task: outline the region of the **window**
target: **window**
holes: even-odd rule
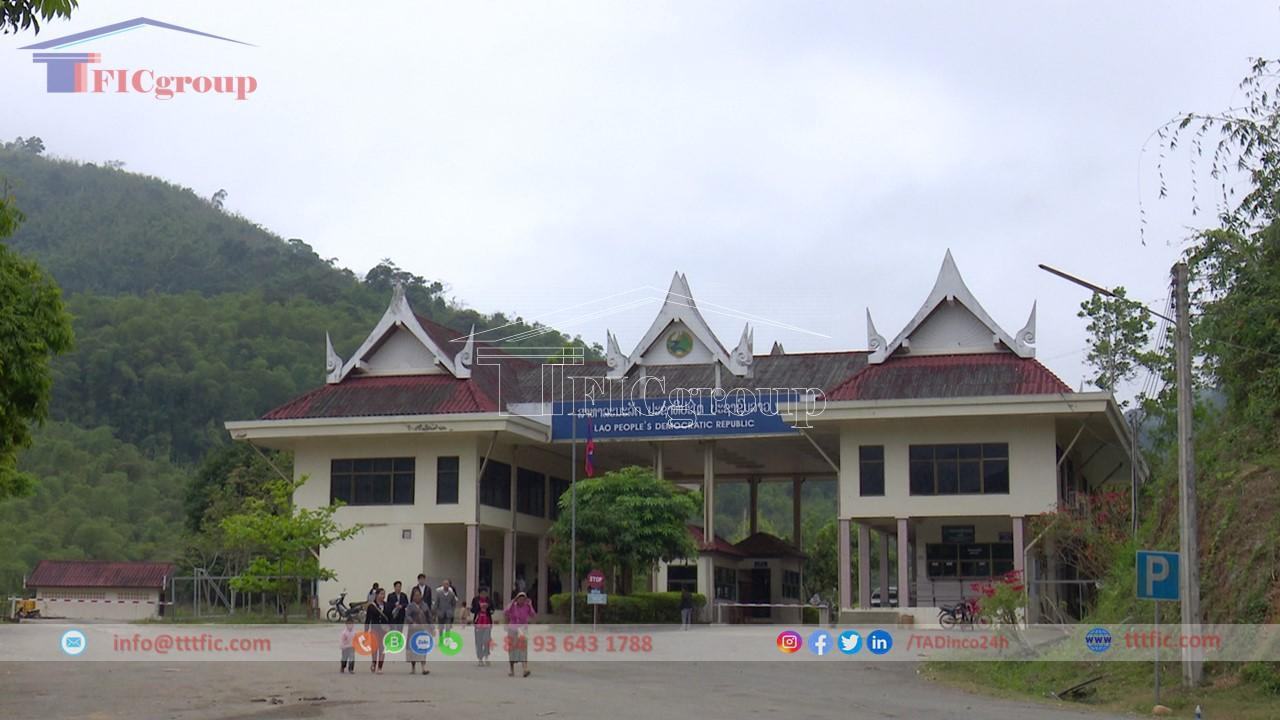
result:
[[[459,458],[455,456],[442,456],[437,458],[436,483],[436,504],[458,504],[459,486]]]
[[[667,569],[667,590],[679,592],[687,589],[691,592],[697,592],[697,566],[689,565],[690,566],[669,565]]]
[[[967,578],[988,578],[1002,575],[1013,569],[1013,557],[1014,549],[1012,543],[956,543],[945,542],[926,544],[927,571],[930,578],[960,577]]]
[[[415,458],[332,459],[330,473],[331,491],[330,502],[341,501],[349,505],[412,505],[414,501],[415,471]]]
[[[525,468],[517,468],[517,511],[522,513],[539,517],[545,517],[545,475]]]
[[[914,445],[909,448],[909,485],[911,495],[1000,494],[1008,494],[1009,488],[1008,444],[1004,443],[936,445]]]
[[[510,486],[510,464],[490,460],[486,465],[481,479],[480,496],[480,502],[485,505],[502,509],[510,509],[511,505]]]
[[[731,600],[737,600],[737,573],[735,569],[716,566],[714,574],[715,582],[715,597],[718,599]]]
[[[859,483],[861,496],[881,496],[885,495],[884,476],[884,446],[859,446]]]
[[[782,587],[781,589],[782,597],[788,599],[800,599],[800,574],[798,571],[784,570],[782,576]]]
[[[562,496],[569,491],[569,482],[561,478],[552,477],[550,480],[550,500],[549,517],[553,520],[558,519],[560,512],[559,501]]]

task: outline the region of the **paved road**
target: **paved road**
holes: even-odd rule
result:
[[[299,663],[239,662],[198,663],[0,663],[0,717],[85,718],[92,720],[174,718],[179,720],[313,718],[401,718],[446,717],[452,720],[503,718],[580,718],[594,720],[651,720],[662,717],[721,719],[784,715],[790,720],[813,718],[932,720],[1094,720],[1117,717],[1053,706],[979,697],[922,680],[911,663],[859,664],[780,663],[626,663],[586,662],[534,665],[531,678],[507,678],[504,665],[482,668],[460,663],[435,663],[431,676],[411,676],[402,662],[389,663],[385,675],[373,676],[363,664],[356,675],[338,675],[336,661]]]

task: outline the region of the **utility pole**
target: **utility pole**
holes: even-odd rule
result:
[[[1179,488],[1180,551],[1182,567],[1180,571],[1181,619],[1183,636],[1199,633],[1200,615],[1197,501],[1193,446],[1193,424],[1194,390],[1192,384],[1192,356],[1189,296],[1189,272],[1185,263],[1179,262],[1173,268],[1173,276],[1176,313],[1177,415]],[[1182,651],[1183,683],[1187,686],[1196,686],[1201,682],[1203,675],[1202,657],[1198,649],[1183,646]]]

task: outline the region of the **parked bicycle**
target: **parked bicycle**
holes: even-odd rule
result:
[[[977,599],[967,599],[952,606],[945,606],[940,609],[938,620],[940,625],[944,628],[949,629],[959,626],[963,628],[972,628],[976,626],[986,626],[990,621],[981,615]]]
[[[326,614],[326,618],[332,622],[338,622],[350,619],[358,622],[362,621],[365,602],[357,602],[347,605],[345,601],[346,591],[344,590],[337,599],[333,599],[329,601],[330,607]]]

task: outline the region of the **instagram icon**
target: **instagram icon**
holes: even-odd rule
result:
[[[794,631],[788,630],[782,632],[777,636],[776,643],[778,650],[786,654],[793,654],[797,652],[805,642],[800,634]]]

